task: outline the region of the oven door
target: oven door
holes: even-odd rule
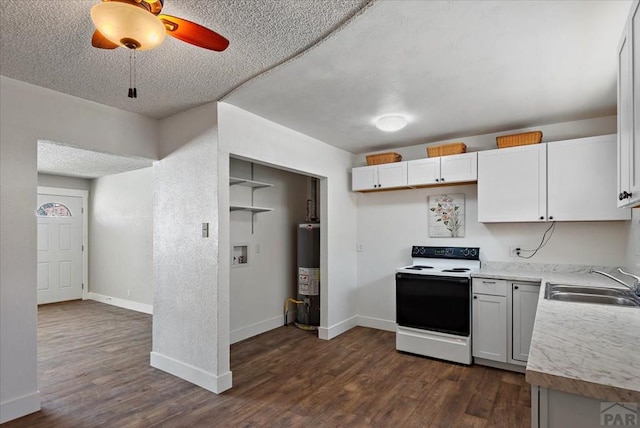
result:
[[[433,276],[396,273],[396,320],[399,325],[409,327],[446,333],[462,336],[470,336],[471,291],[469,278],[461,277]]]

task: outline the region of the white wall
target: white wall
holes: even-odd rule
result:
[[[55,175],[49,174],[38,173],[37,176],[38,182],[38,186],[48,187],[63,188],[81,190],[89,190],[91,186],[91,180],[82,178],[62,176]]]
[[[154,164],[155,190],[153,209],[154,224],[153,231],[154,299],[153,350],[151,354],[151,365],[173,374],[214,392],[220,392],[232,386],[228,360],[228,298],[221,303],[219,299],[218,274],[218,241],[217,106],[213,102],[162,120],[160,126],[162,159]],[[202,237],[202,223],[209,223],[209,238]],[[220,327],[227,331],[224,339],[220,339]],[[218,311],[221,304],[224,312]]]
[[[152,262],[153,236],[153,168],[144,168],[137,170],[103,177],[92,180],[89,201],[89,289],[90,293],[142,304],[148,313],[153,303],[153,266]]]
[[[219,102],[219,183],[229,182],[228,157],[232,154],[269,165],[321,178],[320,192],[321,244],[321,324],[319,336],[328,340],[357,324],[357,288],[355,247],[356,239],[356,195],[350,191],[349,173],[354,157],[349,153],[228,104]],[[228,232],[229,216],[229,190],[224,186],[220,186],[220,260],[229,261],[230,236]],[[228,261],[220,264],[220,291],[222,300],[229,289],[229,272]]]
[[[34,214],[37,190],[37,140],[41,139],[124,155],[156,158],[157,121],[0,76],[0,329],[0,423],[39,410],[39,394],[37,389],[36,322],[37,311],[36,294],[36,224]]]
[[[632,217],[629,236],[626,265],[627,269],[640,275],[640,208],[634,208],[632,211]]]
[[[509,257],[509,245],[516,245],[525,248],[536,248],[549,224],[527,223],[484,224],[477,223],[477,185],[463,185],[358,194],[358,242],[364,244],[365,251],[358,254],[359,313],[361,325],[392,329],[395,318],[395,287],[394,272],[397,267],[411,263],[410,250],[412,245],[432,245],[477,246],[481,248],[482,261],[522,262],[523,259]],[[613,222],[559,222],[549,243],[529,261],[533,263],[549,263],[620,266],[632,264],[628,260],[629,221]],[[429,238],[427,226],[427,196],[443,193],[464,193],[466,197],[466,234],[464,238]],[[545,135],[544,141],[615,133],[615,116],[539,127]],[[460,139],[474,150],[495,148],[495,134]],[[426,158],[425,144],[397,150],[405,159]]]
[[[367,193],[361,193],[358,197],[358,241],[364,245],[365,252],[358,253],[359,314],[363,325],[383,327],[390,325],[383,322],[395,320],[395,268],[411,263],[411,245],[476,246],[481,248],[481,261],[522,262],[526,260],[509,257],[508,245],[516,245],[526,248],[536,248],[550,223],[519,223],[485,224],[477,223],[477,185],[466,185]],[[541,263],[621,266],[625,264],[629,222],[617,221],[613,222],[558,222],[554,233],[548,243],[530,262]],[[428,217],[427,196],[444,193],[465,193],[466,231],[464,238],[429,238],[428,233]]]
[[[233,343],[283,325],[283,308],[287,298],[296,297],[297,271],[296,267],[297,247],[297,222],[305,220],[307,193],[309,178],[301,175],[260,165],[253,165],[253,180],[274,184],[273,187],[261,188],[253,191],[253,205],[272,208],[274,211],[253,215],[245,211],[236,211],[230,214],[230,228],[231,244],[247,244],[249,248],[247,265],[236,264],[230,271],[230,341]],[[230,187],[230,200],[232,204],[250,205],[252,188],[236,185]],[[230,176],[251,179],[251,163],[236,159],[230,159]],[[295,311],[295,304],[289,309]]]
[[[551,142],[599,135],[614,134],[617,132],[617,126],[616,115],[591,119],[538,126],[531,128],[524,128],[498,133],[478,135],[479,136],[462,136],[459,138],[432,143],[427,146],[435,146],[452,142],[465,142],[468,152],[478,151],[498,148],[496,142],[496,137],[502,135],[539,130],[543,132],[543,142]],[[397,152],[403,156],[403,160],[421,159],[427,157],[426,149],[427,144],[416,145],[388,150],[384,150],[384,152],[391,151]],[[366,154],[356,156],[354,166],[361,166],[366,165]]]

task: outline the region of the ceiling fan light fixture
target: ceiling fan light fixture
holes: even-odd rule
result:
[[[398,114],[390,114],[378,118],[375,122],[375,126],[379,129],[386,132],[394,132],[399,130],[403,128],[408,124],[408,120],[405,116]]]
[[[131,4],[114,1],[98,3],[91,10],[91,18],[96,28],[105,38],[118,45],[139,50],[147,50],[159,46],[164,40],[166,33],[165,25],[153,14],[141,7]]]

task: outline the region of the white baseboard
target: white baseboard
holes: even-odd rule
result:
[[[161,354],[156,352],[150,352],[150,365],[155,368],[159,369],[217,394],[222,392],[231,388],[232,384],[232,372],[230,371],[218,376],[191,365]]]
[[[269,319],[240,328],[230,332],[230,345],[276,328],[284,326],[284,315],[280,315]],[[295,320],[295,312],[292,317],[291,312],[290,312],[288,317],[290,322],[291,321]]]
[[[358,324],[358,319],[357,315],[350,318],[332,326],[327,328],[323,327],[318,327],[318,336],[320,339],[329,340],[357,326]]]
[[[151,305],[118,298],[104,295],[92,292],[88,292],[88,299],[96,301],[131,310],[148,314],[153,314],[153,306]]]
[[[41,409],[40,398],[40,394],[38,390],[36,392],[0,403],[0,424],[19,418],[38,411]]]
[[[396,332],[396,322],[394,321],[387,320],[370,317],[358,316],[358,321],[357,325],[360,326],[365,327],[394,332]]]

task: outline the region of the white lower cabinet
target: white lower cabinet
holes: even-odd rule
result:
[[[638,415],[634,412],[626,410],[615,403],[610,403],[605,399],[597,399],[533,385],[531,385],[531,428],[600,428],[604,426],[619,426],[638,427]]]
[[[538,283],[501,280],[485,278],[473,278],[472,283],[473,294],[472,311],[472,355],[481,363],[494,362],[501,363],[498,367],[515,370],[522,370],[517,366],[526,366],[534,324],[540,287]]]
[[[540,289],[540,285],[535,285],[530,283],[512,282],[512,308],[511,312],[512,320],[512,359],[527,363],[536,312]]]
[[[472,311],[473,315],[472,344],[472,353],[474,357],[506,363],[507,359],[507,312],[506,281],[474,278],[473,283],[473,292]]]

